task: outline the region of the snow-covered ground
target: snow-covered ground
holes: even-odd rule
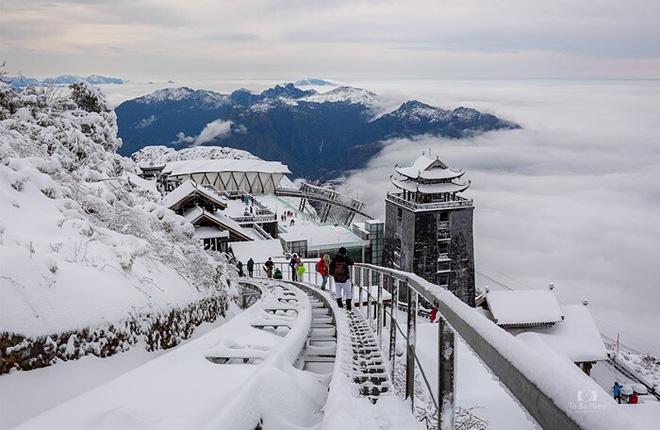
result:
[[[292,365],[300,352],[307,336],[311,319],[311,309],[306,296],[301,290],[276,287],[266,288],[262,300],[220,327],[132,370],[105,384],[83,394],[20,425],[17,429],[37,429],[45,426],[74,429],[157,429],[217,428],[230,429],[254,428],[261,418],[270,428],[281,429],[293,428],[297,426],[310,427],[317,425],[322,417],[320,410],[325,401],[327,377],[295,369]],[[292,292],[299,302],[288,305],[297,308],[296,316],[277,316],[264,312],[265,308],[280,306],[279,299],[287,291]],[[206,357],[232,357],[258,357],[262,362],[254,364],[215,364]],[[275,322],[288,324],[291,328],[284,336],[252,327],[251,324]]]
[[[7,430],[45,411],[61,404],[120,376],[139,366],[164,354],[166,350],[147,351],[143,342],[128,351],[101,359],[92,355],[75,360],[59,362],[48,367],[29,371],[13,372],[0,378],[0,430]],[[203,323],[195,331],[191,339],[195,339],[222,325],[228,319],[218,318],[214,323]]]

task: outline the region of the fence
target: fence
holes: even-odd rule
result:
[[[414,274],[368,264],[355,264],[352,268],[352,278],[358,289],[357,305],[369,321],[375,322],[377,339],[382,343],[385,318],[389,318],[388,350],[393,376],[397,365],[395,358],[397,337],[401,335],[405,342],[405,397],[410,400],[411,408],[415,411],[415,373],[417,368],[436,408],[437,429],[448,430],[454,428],[454,384],[455,334],[459,335],[471,349],[544,430],[599,430],[603,428],[619,428],[634,429],[641,428],[611,398],[603,399],[596,410],[575,408],[571,402],[584,391],[597,386],[587,375],[575,370],[575,365],[547,358],[505,331],[464,303],[447,290],[428,282]],[[422,367],[416,353],[416,327],[420,298],[438,308],[438,346],[437,387],[431,387],[427,376],[429,370]],[[300,281],[318,285],[320,278],[314,267],[317,260],[305,259],[303,263],[306,269]],[[292,280],[292,271],[287,262],[280,261],[273,264],[282,271],[285,279]],[[404,309],[406,316],[405,333],[398,321],[398,309]],[[255,276],[265,276],[263,263],[255,265]],[[384,290],[391,294],[389,309],[384,300]]]

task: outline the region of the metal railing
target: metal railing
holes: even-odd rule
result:
[[[637,424],[609,398],[613,410],[582,410],[573,408],[570,403],[592,380],[580,371],[559,377],[565,368],[540,354],[536,354],[520,340],[511,335],[475,311],[444,288],[430,283],[415,274],[368,264],[356,263],[351,269],[351,277],[358,290],[358,299],[354,306],[366,311],[366,320],[375,322],[377,339],[382,346],[384,319],[389,318],[388,356],[391,362],[391,373],[393,382],[397,367],[396,356],[397,337],[401,336],[405,343],[405,397],[410,400],[411,408],[415,413],[415,373],[417,368],[436,410],[437,430],[454,430],[455,396],[454,369],[456,333],[461,338],[544,430],[600,430],[608,426],[619,428],[638,428]],[[428,369],[424,369],[416,353],[417,315],[422,314],[419,304],[421,297],[438,309],[437,385],[434,390],[429,381]],[[318,285],[321,277],[315,270],[316,259],[304,259],[305,271],[300,281]],[[287,262],[279,261],[273,264],[282,271],[285,279],[292,279],[292,271]],[[254,276],[266,276],[264,262],[255,264]],[[406,314],[405,333],[399,322],[399,308]],[[391,294],[389,309],[384,299],[384,290]],[[573,393],[572,397],[557,398],[557,392]],[[557,378],[547,378],[547,374],[556,374]],[[526,362],[522,370],[519,362]],[[604,414],[598,420],[596,414]],[[328,289],[332,280],[329,276]]]
[[[352,279],[358,287],[358,301],[356,305],[363,306],[363,292],[366,286],[367,319],[372,320],[371,304],[374,304],[374,317],[378,339],[382,341],[383,318],[389,315],[389,355],[392,365],[391,372],[394,377],[396,363],[395,356],[397,332],[405,339],[406,348],[405,367],[405,395],[410,401],[414,413],[415,365],[419,368],[424,383],[436,408],[437,429],[449,430],[454,428],[454,375],[455,343],[454,334],[458,334],[488,368],[508,389],[521,405],[537,422],[543,429],[560,430],[600,430],[605,422],[614,427],[636,428],[629,416],[621,408],[594,420],[594,411],[582,411],[573,409],[568,398],[557,398],[557,392],[575,390],[574,397],[590,380],[588,376],[577,372],[569,378],[548,379],[542,376],[548,373],[561,374],[562,363],[554,363],[539,354],[535,354],[519,340],[480,315],[449,292],[413,274],[369,264],[356,264],[352,269]],[[438,309],[437,388],[432,389],[426,374],[415,352],[416,344],[416,324],[420,296]],[[401,296],[405,297],[407,318],[405,335],[397,322]],[[537,366],[535,372],[523,371],[515,364],[522,359],[533,368]],[[389,313],[383,299],[383,290],[389,290],[392,297]],[[377,285],[376,297],[370,292]]]
[[[386,199],[392,202],[408,208],[415,211],[421,211],[461,207],[469,207],[473,205],[473,200],[457,197],[457,200],[453,200],[444,202],[439,202],[421,203],[410,201],[400,197],[400,193],[387,192]]]

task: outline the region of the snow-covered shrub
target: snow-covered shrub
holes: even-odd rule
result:
[[[0,82],[0,262],[0,289],[3,293],[3,311],[0,315],[1,332],[34,337],[68,332],[96,325],[100,321],[120,321],[133,312],[184,309],[192,303],[211,298],[223,304],[237,279],[224,258],[210,255],[193,236],[193,227],[181,217],[159,204],[160,195],[149,189],[137,175],[135,162],[116,154],[121,142],[117,135],[116,117],[100,90],[83,83],[76,83],[69,91],[29,88],[19,92]],[[103,353],[132,344],[128,339],[111,338],[105,347],[88,339],[89,351]],[[156,330],[167,345],[174,344],[181,335],[171,339],[164,334],[171,328],[163,327]],[[34,264],[38,259],[56,253],[55,264]],[[43,356],[29,366],[49,361],[52,357]],[[61,282],[67,293],[58,296]],[[64,340],[55,340],[59,349],[69,336]],[[66,300],[73,292],[77,300]],[[88,351],[84,345],[78,345],[80,351]],[[80,343],[88,337],[78,335]]]

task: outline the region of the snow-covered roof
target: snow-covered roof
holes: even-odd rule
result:
[[[220,228],[208,226],[200,226],[195,228],[194,237],[199,239],[216,238],[227,238],[230,234],[228,230],[221,230]]]
[[[200,219],[205,217],[214,223],[230,231],[246,240],[253,240],[237,222],[217,211],[213,213],[204,210],[198,207],[194,207],[186,212],[183,216],[184,218],[193,224],[197,223]]]
[[[197,193],[210,200],[217,206],[224,209],[227,205],[226,200],[221,196],[212,190],[196,184],[192,180],[187,180],[169,193],[163,198],[163,205],[169,208],[173,208],[180,202],[191,194]]]
[[[409,178],[414,179],[439,180],[447,180],[457,178],[463,175],[463,171],[454,170],[450,168],[437,157],[433,158],[422,154],[412,165],[405,167],[396,167],[395,171],[400,174]]]
[[[418,192],[428,194],[462,192],[471,186],[469,181],[464,183],[458,182],[457,183],[451,182],[440,182],[427,184],[421,183],[408,179],[400,180],[402,179],[392,178],[392,182],[397,188],[412,192]]]
[[[173,176],[207,172],[249,172],[290,174],[291,173],[287,166],[277,161],[268,161],[257,159],[198,159],[196,160],[183,160],[168,162],[164,170]]]
[[[567,357],[574,362],[586,362],[607,360],[607,352],[602,338],[587,306],[581,305],[568,305],[560,307],[565,319],[560,323],[548,328],[538,328],[523,331],[536,333],[542,340],[559,353]]]
[[[504,326],[531,326],[549,324],[554,324],[562,321],[562,312],[554,294],[551,290],[546,289],[542,290],[506,291],[498,291],[488,292],[486,295],[487,304],[495,322],[499,325]]]
[[[292,227],[288,232],[280,234],[280,238],[287,242],[307,240],[307,250],[321,250],[338,248],[342,246],[347,247],[358,247],[369,244],[369,241],[363,240],[353,232],[343,226],[327,225],[317,225],[311,224],[297,225]]]
[[[267,240],[236,242],[231,242],[230,246],[235,257],[239,261],[246,262],[251,258],[257,263],[261,263],[267,261],[269,257],[280,257],[284,255],[281,243],[279,239],[270,239],[272,240]]]

